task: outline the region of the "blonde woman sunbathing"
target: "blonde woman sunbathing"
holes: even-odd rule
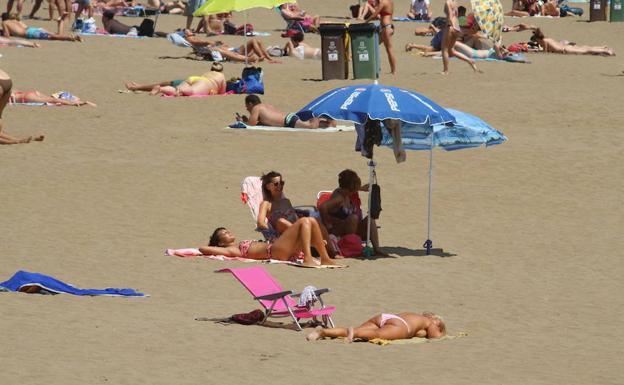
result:
[[[222,94],[226,93],[226,81],[222,72],[224,67],[219,63],[213,63],[210,71],[200,76],[190,76],[185,80],[175,86],[165,86],[155,85],[155,86],[150,93],[154,95],[159,94],[170,96],[202,96]]]
[[[337,265],[329,256],[325,250],[321,232],[317,222],[309,218],[303,218],[299,219],[289,227],[278,239],[271,243],[252,240],[243,240],[237,244],[235,236],[227,229],[222,227],[216,229],[211,236],[208,246],[198,248],[203,255],[219,255],[260,260],[274,259],[284,261],[296,261],[303,253],[303,266],[314,267],[321,265]],[[312,255],[310,250],[313,245],[320,255],[320,264]]]
[[[21,91],[15,90],[11,92],[10,103],[14,104],[29,103],[45,103],[50,105],[67,106],[81,106],[88,105],[94,107],[98,106],[96,104],[89,101],[83,101],[79,98],[67,92],[60,92],[50,95],[45,94],[38,91]]]
[[[415,337],[432,339],[441,337],[446,335],[446,327],[441,317],[433,313],[427,312],[420,314],[408,312],[396,314],[383,313],[373,317],[358,327],[341,327],[315,330],[305,338],[309,341],[314,341],[323,338],[333,338],[344,337],[349,342],[358,339],[368,341],[376,338],[390,340],[409,339]]]

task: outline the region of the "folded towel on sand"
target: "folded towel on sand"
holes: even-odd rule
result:
[[[403,345],[406,344],[421,344],[426,343],[446,340],[460,338],[465,337],[469,334],[465,332],[460,332],[455,335],[447,335],[440,338],[435,339],[419,338],[415,337],[410,339],[393,340],[389,340],[378,338],[370,340],[368,342],[379,345],[383,346],[391,344]]]
[[[342,126],[323,128],[314,129],[298,128],[282,127],[266,126],[253,126],[247,125],[242,122],[237,122],[228,126],[229,128],[238,129],[256,130],[263,131],[270,131],[293,132],[306,132],[325,133],[347,131],[353,131],[356,129],[352,126]]]
[[[32,273],[24,271],[18,271],[9,280],[0,283],[0,286],[14,292],[24,291],[31,292],[38,292],[40,289],[51,294],[55,294],[64,293],[83,296],[145,296],[145,294],[138,292],[133,289],[125,288],[121,289],[117,288],[95,289],[80,289],[49,276],[37,273]],[[35,291],[27,290],[34,287]]]

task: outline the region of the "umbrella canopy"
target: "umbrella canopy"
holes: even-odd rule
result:
[[[478,147],[483,145],[488,146],[499,144],[508,139],[502,133],[490,126],[482,120],[473,115],[452,109],[446,109],[456,118],[456,123],[452,124],[447,124],[435,125],[431,127],[412,125],[403,125],[401,128],[401,135],[404,148],[410,150],[429,150],[433,147],[439,147],[449,151],[461,149]],[[383,133],[382,145],[387,146],[393,146],[392,136],[385,129]]]
[[[487,36],[493,42],[498,45],[502,44],[502,29],[504,22],[504,15],[502,6],[499,0],[471,0],[471,4],[475,18],[480,28]]]
[[[287,0],[210,0],[198,9],[192,16],[203,16],[213,14],[223,13],[235,11],[241,11],[253,8],[258,8],[258,7],[270,9],[277,7],[287,2],[296,2],[291,0],[285,1]]]
[[[321,116],[363,124],[369,119],[376,120],[395,119],[407,123],[419,125],[428,125],[454,122],[455,118],[443,108],[426,97],[415,92],[399,88],[375,84],[366,85],[346,86],[329,91],[320,96],[296,113],[300,119],[305,120]]]

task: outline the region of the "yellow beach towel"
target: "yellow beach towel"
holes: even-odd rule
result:
[[[370,340],[368,342],[379,345],[383,346],[391,344],[401,345],[408,344],[421,344],[431,342],[440,341],[459,338],[465,337],[469,334],[465,332],[460,332],[455,335],[447,335],[443,337],[435,339],[419,338],[415,337],[410,339],[390,340],[382,339],[378,338]]]

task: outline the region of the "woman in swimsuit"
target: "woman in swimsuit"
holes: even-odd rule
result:
[[[34,137],[30,136],[26,138],[20,139],[14,138],[2,132],[3,125],[2,118],[2,114],[11,96],[12,85],[12,81],[9,75],[0,69],[0,144],[17,144],[28,143],[33,140],[38,141],[43,141],[45,136],[41,135]]]
[[[547,39],[539,27],[533,33],[531,40],[536,42],[543,48],[544,52],[552,53],[565,54],[595,55],[610,56],[615,56],[614,49],[604,46],[599,47],[595,46],[573,45],[569,42],[565,41],[560,42],[548,37]]]
[[[474,60],[455,50],[455,44],[458,38],[462,36],[462,32],[459,24],[457,3],[453,0],[447,0],[444,7],[447,20],[447,24],[443,29],[442,48],[443,70],[442,74],[448,74],[449,70],[449,59],[454,56],[468,63],[472,67],[475,72],[479,72],[474,61]]]
[[[224,228],[217,228],[212,235],[208,246],[203,246],[198,249],[205,255],[219,255],[260,260],[273,259],[284,261],[293,261],[303,252],[303,266],[318,267],[319,263],[311,254],[311,246],[315,247],[320,255],[320,261],[320,265],[338,265],[331,259],[325,250],[319,224],[314,220],[305,217],[299,219],[294,223],[277,239],[273,242],[268,242],[245,240],[237,244],[234,235],[228,230]]]
[[[309,342],[323,338],[333,338],[344,337],[349,342],[358,339],[366,341],[377,338],[388,340],[409,339],[415,337],[432,339],[443,337],[446,333],[446,327],[442,318],[433,313],[427,312],[420,314],[408,312],[396,314],[383,313],[373,317],[356,328],[351,327],[347,328],[343,327],[332,328],[315,330],[306,337]]]
[[[171,86],[157,86],[152,89],[151,94],[161,94],[169,96],[201,96],[223,94],[226,92],[226,82],[223,73],[223,66],[219,63],[212,63],[211,71],[199,76],[190,76],[184,81],[180,83],[175,87]]]
[[[367,233],[368,217],[362,218],[361,209],[353,203],[352,197],[357,195],[358,191],[368,191],[368,185],[362,186],[360,178],[354,171],[347,169],[341,172],[338,176],[339,188],[335,189],[329,199],[321,204],[319,209],[322,220],[329,233],[341,237],[348,234],[356,234],[365,240]],[[379,238],[375,220],[371,218],[371,241],[375,255],[386,255],[381,249],[379,245]]]
[[[374,12],[366,19],[366,23],[379,17],[381,24],[381,33],[380,31],[381,42],[385,45],[392,74],[395,74],[397,65],[395,56],[392,50],[392,37],[394,33],[394,25],[392,24],[393,8],[393,0],[380,0],[376,7]]]
[[[262,188],[264,199],[259,208],[257,223],[258,228],[264,230],[273,230],[275,238],[279,237],[291,226],[298,220],[298,216],[289,199],[285,198],[283,191],[285,183],[280,173],[272,171],[262,176]],[[326,251],[330,257],[335,258],[337,253],[333,248],[328,240],[329,235],[327,229],[314,218],[309,218],[318,224],[322,234],[323,239],[326,244]]]
[[[96,108],[96,104],[88,101],[83,101],[77,97],[68,93],[63,92],[51,95],[44,94],[39,91],[20,91],[16,90],[11,93],[10,103],[44,103],[52,105],[69,106],[79,106],[88,105]]]

